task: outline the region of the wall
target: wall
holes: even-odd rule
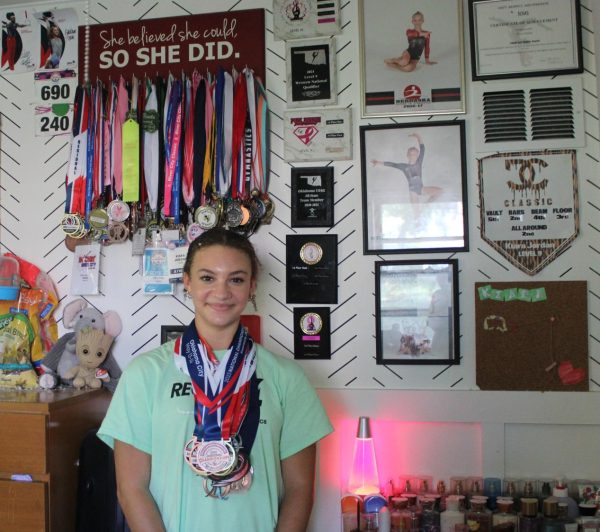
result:
[[[467,105],[466,121],[467,143],[470,251],[465,253],[427,255],[434,258],[456,257],[459,261],[461,364],[454,366],[376,366],[375,361],[374,261],[383,257],[362,255],[362,227],[358,125],[418,121],[414,118],[360,119],[359,82],[358,1],[342,2],[343,33],[337,37],[338,106],[352,108],[354,136],[353,161],[335,162],[335,225],[329,232],[338,234],[339,304],[331,307],[332,360],[301,363],[320,393],[338,431],[321,445],[319,477],[319,505],[313,517],[314,531],[335,530],[342,464],[339,449],[358,415],[369,415],[381,423],[395,424],[405,421],[460,422],[479,424],[488,422],[488,409],[507,402],[507,409],[529,412],[530,402],[541,405],[551,394],[490,394],[475,391],[474,281],[526,281],[532,279],[509,264],[480,239],[476,155],[472,148],[475,132],[472,111],[474,106],[469,63],[466,59]],[[31,75],[0,76],[0,250],[16,253],[46,269],[56,282],[63,304],[70,300],[69,283],[72,255],[65,249],[59,223],[63,211],[65,171],[69,152],[68,137],[34,138],[31,107],[34,99]],[[290,228],[290,165],[283,161],[282,118],[286,105],[284,43],[273,39],[270,0],[240,0],[235,2],[146,0],[131,2],[89,0],[90,23],[175,16],[198,12],[266,8],[267,33],[267,87],[271,113],[271,161],[270,192],[277,205],[274,221],[252,237],[263,265],[258,302],[265,346],[288,357],[293,356],[292,306],[285,304],[285,234],[310,234],[312,230]],[[600,307],[597,237],[600,226],[600,189],[597,178],[599,156],[596,64],[593,27],[599,11],[592,0],[581,0],[585,71],[583,75],[586,146],[578,151],[581,223],[580,235],[563,254],[533,278],[537,280],[587,280],[591,395],[558,394],[550,406],[565,405],[556,423],[571,422],[570,412],[597,408],[600,385]],[[117,309],[126,327],[114,346],[114,354],[123,368],[135,356],[158,344],[161,324],[187,324],[194,314],[180,292],[174,297],[149,297],[140,293],[140,261],[132,256],[129,243],[104,248],[101,272],[101,295],[85,298],[100,310]],[[500,474],[519,471],[519,464],[505,454],[505,437],[508,449],[517,448],[521,437],[518,429],[495,426],[494,430],[470,429],[463,448],[480,450],[475,459],[472,452],[458,453],[445,473]],[[453,408],[442,408],[437,416],[418,417],[421,402],[433,410],[448,403]],[[425,456],[412,463],[413,469],[436,475]],[[532,475],[554,475],[550,464],[545,462],[528,472]],[[518,424],[537,423],[539,410],[533,409]],[[465,58],[469,57],[468,25],[465,18]],[[56,3],[60,6],[75,5],[85,19],[83,3]],[[447,120],[444,116],[418,117],[419,121]],[[466,420],[459,414],[464,408],[473,413]],[[407,419],[406,398],[414,415]],[[554,434],[551,420],[547,418],[548,430]],[[432,444],[427,448],[436,453],[440,448]],[[561,443],[568,437],[558,434]],[[563,465],[569,471],[576,466]]]

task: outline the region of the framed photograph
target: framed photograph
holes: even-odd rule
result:
[[[337,103],[335,56],[334,38],[330,37],[322,38],[301,40],[286,43],[287,101],[288,108],[315,107]]]
[[[359,28],[361,59],[361,108],[363,117],[435,114],[456,114],[465,112],[464,55],[463,51],[462,0],[447,0],[441,9],[439,0],[359,0]]]
[[[458,259],[434,259],[425,261],[414,260],[406,261],[375,261],[376,329],[376,364],[458,364],[460,360],[459,349],[458,269]]]
[[[186,325],[161,325],[161,330],[160,343],[162,344],[172,340],[174,340],[183,335],[187,327]]]
[[[273,0],[273,33],[276,40],[287,40],[337,34],[341,32],[339,0]]]
[[[333,227],[333,185],[334,167],[328,167],[297,167],[291,169],[291,227]]]
[[[432,252],[455,252],[468,250],[468,233],[465,146],[465,131],[464,120],[360,126],[363,211],[363,238],[365,254]]]
[[[579,0],[556,0],[524,1],[517,3],[511,0],[469,0],[469,17],[471,46],[472,80],[478,80],[538,76],[550,76],[583,72],[582,44]]]

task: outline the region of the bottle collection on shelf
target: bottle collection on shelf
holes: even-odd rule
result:
[[[383,493],[362,496],[349,494],[341,498],[342,532],[361,532],[366,531],[395,532],[600,532],[600,482],[581,480],[568,483],[563,481],[507,479],[472,477],[451,477],[449,486],[441,479],[434,489],[431,477],[403,478],[398,487],[391,480]]]

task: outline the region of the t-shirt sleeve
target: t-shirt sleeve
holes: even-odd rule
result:
[[[146,361],[142,359],[145,355],[140,355],[140,359],[133,360],[120,378],[119,383],[111,400],[110,406],[98,432],[98,437],[114,449],[114,439],[119,440],[149,454],[152,452],[152,432],[151,428],[153,397],[148,393],[148,373],[145,369]]]
[[[333,428],[318,396],[300,366],[292,361],[290,365],[289,371],[290,375],[285,384],[282,404],[284,413],[284,418],[280,443],[280,456],[282,460],[294,454],[311,445],[333,431]]]

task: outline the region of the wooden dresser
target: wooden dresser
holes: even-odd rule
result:
[[[110,393],[103,389],[83,391],[72,389],[49,391],[23,391],[0,389],[0,532],[31,532],[35,531],[68,532],[75,530],[78,472],[78,460],[81,442],[87,431],[100,425],[110,401]],[[33,481],[11,481],[12,475],[28,475]]]

